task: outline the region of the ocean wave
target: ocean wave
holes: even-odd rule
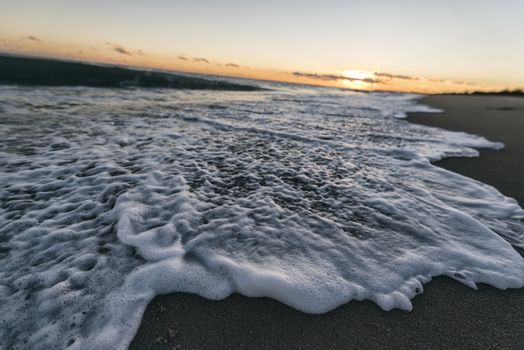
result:
[[[0,85],[0,184],[0,299],[0,348],[125,349],[134,335],[146,305],[155,295],[173,292],[191,292],[210,299],[222,299],[233,293],[274,298],[307,313],[324,313],[351,300],[371,299],[383,308],[411,310],[411,298],[423,292],[423,285],[435,276],[446,275],[475,289],[476,283],[488,283],[501,289],[524,286],[524,260],[510,245],[524,246],[524,213],[515,200],[505,197],[492,187],[432,165],[429,161],[451,156],[476,156],[478,147],[499,148],[504,146],[481,137],[411,124],[401,118],[408,112],[429,109],[416,103],[416,95],[359,93],[310,88],[229,93],[204,91],[95,89],[78,87],[29,89]]]
[[[122,88],[128,87],[184,89],[208,90],[243,91],[258,91],[259,87],[228,82],[224,80],[208,79],[186,75],[176,74],[157,71],[149,71],[112,66],[106,66],[75,62],[70,62],[39,58],[29,58],[10,56],[0,56],[0,84],[32,85],[37,86],[80,86]]]

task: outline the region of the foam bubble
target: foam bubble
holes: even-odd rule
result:
[[[414,95],[345,93],[326,89],[283,88],[279,90],[245,93],[43,88],[31,89],[0,87],[1,114],[0,135],[0,223],[0,348],[126,348],[136,330],[146,305],[155,295],[177,291],[194,293],[210,299],[221,299],[236,291],[248,296],[270,296],[304,312],[323,313],[349,301],[370,299],[385,309],[411,310],[411,300],[433,276],[446,275],[471,287],[484,282],[500,288],[516,288],[524,285],[524,260],[510,245],[524,246],[524,212],[516,202],[487,185],[434,166],[429,161],[449,156],[476,156],[478,147],[499,148],[503,145],[476,136],[410,124],[401,118],[409,111],[430,109],[416,104]]]

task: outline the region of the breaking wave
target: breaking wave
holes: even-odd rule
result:
[[[253,91],[260,90],[257,86],[233,82],[222,79],[197,77],[189,74],[176,74],[167,72],[142,70],[112,66],[89,64],[85,63],[38,58],[31,58],[11,56],[0,56],[0,84],[11,84],[27,86],[81,86],[115,88],[131,88],[135,87],[154,88],[163,88],[191,90]]]

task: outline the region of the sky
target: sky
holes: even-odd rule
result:
[[[410,0],[324,1],[271,0],[257,1],[243,0],[178,0],[174,1],[160,0],[141,1],[135,0],[0,0],[0,51],[4,52],[183,71],[373,90],[436,92],[487,90],[524,87],[524,0],[450,0],[430,1]]]

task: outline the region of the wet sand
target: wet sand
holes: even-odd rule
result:
[[[147,308],[141,325],[130,349],[267,349],[271,348],[302,349],[336,349],[363,348],[396,349],[405,348],[430,349],[521,349],[524,345],[524,289],[503,291],[481,284],[476,291],[448,278],[440,277],[425,286],[424,293],[413,299],[413,312],[395,311],[385,312],[373,303],[353,301],[323,315],[311,315],[302,313],[269,298],[247,298],[237,294],[221,301],[210,301],[190,294],[176,293],[156,297]],[[412,122],[482,135],[491,140],[506,143],[506,149],[499,151],[483,150],[480,157],[469,159],[459,158],[442,160],[438,165],[494,186],[503,193],[516,199],[524,207],[524,98],[493,96],[433,96],[425,98],[424,103],[446,110],[443,114],[411,114],[408,119]]]

